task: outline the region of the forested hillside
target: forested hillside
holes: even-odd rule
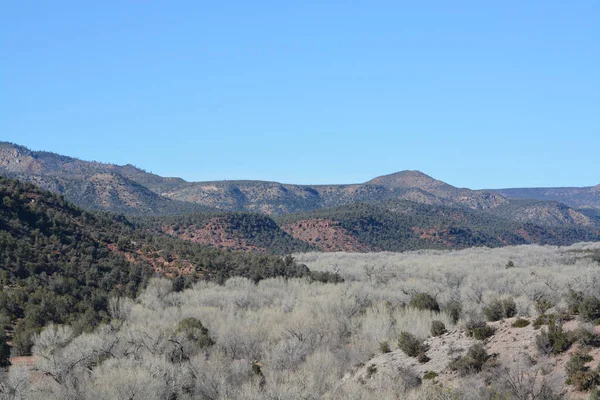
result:
[[[177,216],[148,218],[144,217],[132,218],[138,225],[159,235],[168,235],[204,245],[209,245],[219,248],[268,254],[278,254],[282,255],[313,250],[317,250],[318,248],[300,240],[294,238],[280,228],[272,218],[263,214],[235,212],[228,213],[219,212],[217,213],[199,213]]]
[[[510,200],[495,208],[487,210],[489,213],[500,216],[513,221],[522,223],[526,222],[549,226],[563,226],[567,225],[576,226],[589,226],[598,225],[598,220],[589,215],[595,209],[591,209],[587,212],[580,210],[575,210],[564,204],[556,201],[524,200],[518,199]]]
[[[581,214],[570,215],[560,203],[555,205],[556,213],[548,215],[547,221],[564,219],[563,223],[536,224],[526,218],[517,222],[513,216],[528,207],[537,208],[537,202],[509,202],[490,212],[481,212],[464,207],[458,208],[396,200],[372,204],[359,203],[309,212],[284,215],[274,219],[263,214],[251,213],[206,213],[167,217],[140,217],[132,219],[137,225],[156,235],[166,235],[201,244],[232,250],[268,254],[286,254],[317,250],[329,252],[342,251],[366,252],[373,251],[403,251],[421,249],[456,249],[474,246],[496,247],[521,244],[540,244],[567,245],[582,241],[594,241],[600,239],[600,231],[592,217],[580,216],[590,221],[587,225],[576,225],[568,219]]]
[[[318,211],[282,216],[276,219],[282,228],[295,237],[301,237],[303,232],[314,226],[323,226],[323,221],[328,221],[338,229],[338,237],[342,235],[352,237],[369,251],[402,251],[429,248],[464,248],[474,246],[483,246],[494,247],[527,243],[565,245],[581,241],[594,241],[600,239],[600,233],[597,228],[572,225],[549,227],[528,222],[520,223],[494,215],[468,209],[429,205],[405,201],[391,201],[380,204],[356,204]],[[317,227],[313,245],[322,245]],[[365,251],[356,247],[353,251]]]
[[[109,217],[85,212],[73,206],[60,197],[50,193],[41,191],[32,185],[0,177],[0,243],[1,277],[4,288],[0,295],[0,307],[4,324],[16,323],[13,344],[19,354],[27,353],[29,349],[29,338],[34,331],[51,321],[71,324],[78,330],[93,326],[106,316],[107,301],[110,296],[135,296],[154,271],[148,262],[129,262],[123,253],[111,250],[109,245],[117,243],[120,237],[124,238],[132,233],[131,228]]]

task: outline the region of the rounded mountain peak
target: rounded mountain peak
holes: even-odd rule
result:
[[[435,179],[426,174],[416,170],[407,170],[391,174],[377,177],[365,183],[367,184],[378,185],[390,188],[418,188],[426,191],[434,189],[454,189],[454,187],[441,181]]]

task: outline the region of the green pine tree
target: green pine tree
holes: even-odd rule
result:
[[[4,329],[0,329],[0,367],[5,368],[10,366],[11,365],[10,358],[10,348],[7,342],[5,333]]]

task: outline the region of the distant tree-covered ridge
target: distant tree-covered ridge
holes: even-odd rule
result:
[[[207,211],[211,208],[202,205],[171,199],[161,195],[161,191],[180,185],[184,180],[176,178],[163,178],[140,169],[132,165],[119,166],[93,161],[86,161],[45,151],[33,151],[21,146],[0,141],[0,174],[32,183],[42,188],[64,196],[71,202],[88,210],[99,210],[138,215],[168,215],[195,212]]]
[[[266,215],[257,213],[235,212],[218,212],[214,213],[197,213],[178,216],[158,217],[149,218],[143,217],[132,218],[138,225],[158,234],[165,234],[202,244],[229,248],[242,251],[249,251],[266,254],[280,254],[280,255],[317,250],[318,248],[293,237],[283,230],[279,226],[273,219]]]
[[[550,227],[526,222],[521,223],[490,213],[483,213],[464,207],[460,208],[423,204],[407,201],[398,200],[377,204],[365,204],[359,203],[306,213],[292,214],[278,217],[276,221],[285,230],[297,233],[309,225],[305,221],[326,220],[333,221],[340,230],[355,238],[371,250],[398,251],[425,249],[464,248],[474,246],[500,247],[501,246],[532,243],[541,244],[566,245],[581,241],[596,241],[600,239],[600,233],[597,227],[584,227],[575,225],[555,226]]]
[[[204,213],[165,217],[142,217],[130,218],[139,226],[157,235],[166,235],[205,245],[241,251],[265,254],[285,254],[309,251],[402,251],[424,249],[455,249],[477,246],[499,247],[508,245],[535,244],[568,245],[582,241],[595,241],[600,239],[599,229],[596,224],[579,225],[566,222],[562,225],[536,224],[525,218],[521,222],[504,214],[515,214],[518,210],[539,207],[539,202],[512,201],[495,209],[484,212],[464,207],[453,207],[425,204],[402,200],[392,200],[379,203],[358,203],[301,213],[289,214],[274,218],[263,214],[234,212]],[[556,202],[553,210],[560,214],[565,208]]]
[[[12,143],[0,142],[0,173],[36,184],[42,188],[63,195],[70,201],[89,210],[100,210],[135,215],[171,215],[215,211],[260,213],[274,216],[325,209],[357,203],[382,204],[389,201],[406,200],[422,204],[469,208],[481,212],[489,212],[515,221],[546,225],[561,225],[600,226],[600,219],[589,216],[588,209],[593,208],[600,210],[600,192],[599,187],[550,189],[476,190],[455,187],[418,171],[403,171],[377,177],[364,183],[334,185],[301,185],[252,180],[234,180],[203,182],[187,182],[180,178],[162,177],[129,164],[119,165],[79,159],[44,151],[34,151]],[[510,199],[540,199],[536,204],[528,204]]]

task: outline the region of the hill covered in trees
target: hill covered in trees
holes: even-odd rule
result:
[[[514,208],[534,207],[535,203],[508,203],[498,208],[499,212],[482,212],[464,207],[460,208],[424,204],[401,200],[395,200],[376,204],[359,203],[302,213],[288,214],[274,218],[263,214],[234,212],[230,213],[208,213],[166,217],[140,217],[131,219],[139,226],[156,235],[166,235],[205,245],[227,249],[265,254],[269,253],[282,255],[316,250],[329,252],[342,251],[364,252],[377,251],[403,251],[421,249],[456,249],[474,246],[496,247],[523,244],[542,244],[567,245],[581,241],[594,241],[600,239],[600,229],[594,224],[583,226],[573,224],[549,225],[536,224],[527,220],[519,221],[502,216],[514,212]]]
[[[276,218],[282,229],[295,237],[306,237],[306,231],[314,227],[315,232],[310,243],[326,251],[328,244],[323,242],[318,230],[324,226],[337,230],[337,237],[344,236],[352,237],[361,246],[352,250],[357,251],[399,251],[427,249],[464,248],[474,246],[496,247],[510,245],[534,243],[539,244],[568,245],[579,241],[594,241],[600,239],[600,231],[594,227],[583,227],[574,225],[552,226],[537,225],[530,222],[518,222],[489,213],[484,213],[466,208],[459,208],[422,204],[406,201],[391,201],[381,204],[355,204],[324,210],[283,216]]]
[[[266,215],[257,213],[229,212],[218,212],[214,213],[200,213],[177,216],[147,218],[143,217],[131,218],[139,225],[158,235],[167,235],[204,245],[209,245],[218,248],[226,248],[231,250],[248,251],[265,254],[269,253],[282,255],[313,250],[318,250],[318,248],[293,237],[283,230],[279,226],[272,218]]]

